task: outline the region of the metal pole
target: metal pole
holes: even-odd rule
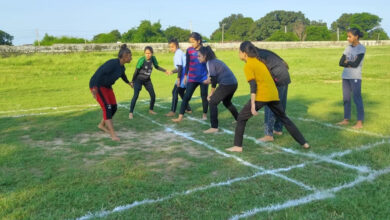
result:
[[[339,28],[337,28],[337,41],[339,41]]]
[[[224,41],[224,28],[225,24],[222,24],[222,44]]]

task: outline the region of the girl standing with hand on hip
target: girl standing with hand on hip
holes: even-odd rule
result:
[[[347,39],[350,44],[344,51],[339,63],[340,66],[344,67],[342,75],[343,102],[344,104],[344,120],[338,123],[338,125],[348,125],[351,118],[351,92],[357,109],[357,122],[353,128],[358,129],[363,128],[364,112],[363,102],[361,92],[362,69],[362,65],[366,49],[362,44],[360,44],[359,40],[363,35],[358,28],[352,28],[347,31]]]

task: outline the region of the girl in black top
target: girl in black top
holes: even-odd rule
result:
[[[125,74],[125,69],[124,64],[129,63],[132,59],[132,55],[130,50],[125,43],[121,47],[118,55],[118,59],[112,59],[108,61],[98,68],[94,75],[91,77],[89,85],[93,97],[97,100],[101,107],[103,111],[103,118],[99,124],[98,123],[98,128],[110,134],[113,141],[117,141],[121,140],[115,134],[113,126],[112,119],[117,109],[117,105],[114,93],[113,94],[112,86],[120,76],[126,83],[130,85],[130,83],[127,78]]]
[[[158,114],[153,111],[155,100],[155,94],[152,82],[150,77],[154,66],[156,69],[166,73],[168,75],[168,71],[158,65],[157,59],[153,55],[153,47],[147,46],[144,50],[145,55],[138,60],[131,84],[134,89],[134,94],[131,102],[130,107],[129,119],[133,119],[133,113],[135,106],[137,100],[143,85],[149,93],[151,99],[150,104],[149,114]]]

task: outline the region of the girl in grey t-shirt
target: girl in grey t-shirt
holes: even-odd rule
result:
[[[357,122],[353,128],[358,129],[363,128],[364,112],[363,102],[361,92],[362,66],[363,61],[366,49],[363,45],[359,43],[359,38],[363,36],[363,34],[358,28],[352,28],[347,31],[349,45],[344,51],[339,63],[340,66],[344,67],[342,75],[343,100],[344,106],[344,120],[338,123],[338,125],[348,125],[351,118],[351,96],[352,94],[357,110]]]

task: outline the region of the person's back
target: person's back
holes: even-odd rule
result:
[[[258,58],[263,61],[264,61],[270,72],[275,82],[276,86],[282,86],[287,85],[291,82],[290,75],[289,75],[287,63],[279,56],[273,52],[268,50],[264,49],[257,48]]]
[[[277,101],[279,100],[278,93],[276,86],[274,82],[268,69],[264,63],[255,58],[248,58],[247,62],[244,68],[244,71],[248,81],[255,79],[257,86],[256,98],[256,101]]]
[[[217,80],[217,83],[223,85],[230,85],[237,84],[237,80],[233,73],[227,66],[225,63],[218,59],[213,59],[209,61],[207,61],[207,68],[210,75],[210,76],[215,75]]]

